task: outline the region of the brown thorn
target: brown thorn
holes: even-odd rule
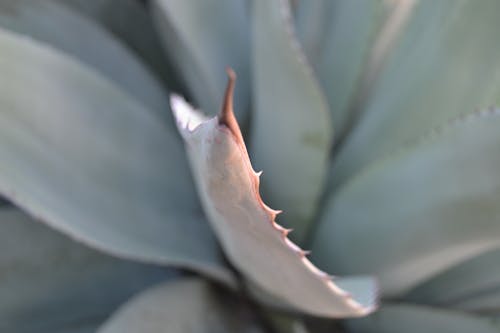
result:
[[[226,89],[222,107],[220,115],[218,116],[219,124],[227,126],[236,138],[239,144],[244,145],[244,143],[241,131],[233,111],[233,99],[236,76],[234,70],[227,66],[226,71],[228,78],[228,83]]]

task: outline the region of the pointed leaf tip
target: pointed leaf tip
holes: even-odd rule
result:
[[[233,99],[235,84],[237,76],[233,69],[227,66],[226,71],[228,77],[228,81],[222,106],[220,115],[218,117],[219,124],[227,126],[236,138],[239,144],[244,146],[244,143],[241,131],[238,123],[234,114],[233,103]]]
[[[229,259],[243,274],[249,280],[297,310],[318,316],[331,317],[359,317],[374,311],[377,306],[378,289],[372,278],[368,277],[340,279],[340,285],[328,279],[328,275],[321,271],[306,258],[307,253],[286,237],[287,230],[276,223],[275,218],[279,212],[268,207],[260,197],[259,178],[252,166],[236,120],[232,112],[232,91],[234,84],[234,77],[228,72],[229,78],[224,106],[219,117],[208,119],[180,99],[178,111],[174,102],[172,106],[186,144],[186,148],[198,190],[205,211]],[[192,131],[181,126],[182,122],[187,124],[200,119],[205,119]]]

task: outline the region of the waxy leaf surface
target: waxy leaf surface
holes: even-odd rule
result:
[[[399,295],[453,266],[485,252],[500,247],[500,172],[500,111],[495,108],[471,113],[432,131],[416,143],[372,164],[337,191],[328,201],[313,242],[313,258],[329,269],[337,269],[343,274],[374,274],[380,278],[382,293],[392,296]]]
[[[444,306],[459,309],[466,309],[470,311],[493,311],[500,308],[500,250],[497,249],[478,256],[472,259],[453,267],[432,279],[412,290],[409,294],[405,296],[405,300],[439,306]]]
[[[57,2],[45,1],[21,0],[12,1],[8,0],[0,0],[0,27],[23,34],[50,45],[62,52],[67,53],[95,69],[129,94],[140,100],[143,104],[159,114],[168,115],[168,99],[166,93],[146,66],[142,64],[138,57],[133,53],[114,36],[97,23]]]
[[[0,209],[0,331],[12,333],[74,333],[93,332],[116,308],[134,294],[151,285],[171,278],[173,273],[163,268],[116,259],[83,246],[52,230],[43,224],[32,219],[22,212],[12,207]]]
[[[332,175],[335,185],[340,185],[370,162],[411,142],[433,128],[460,115],[476,109],[484,109],[500,101],[500,45],[498,41],[500,2],[495,0],[474,1],[462,0],[423,0],[417,1],[407,22],[393,48],[385,58],[383,66],[375,81],[371,85],[372,89],[361,107],[359,121],[348,136],[335,159]]]
[[[27,38],[0,30],[0,164],[0,193],[25,210],[55,228],[87,244],[115,255],[161,264],[177,265],[198,270],[224,281],[230,279],[229,274],[223,267],[213,235],[205,221],[190,177],[181,144],[164,121],[90,68],[46,46]]]
[[[102,26],[134,51],[154,72],[154,74],[159,76],[169,87],[176,84],[176,77],[170,62],[165,53],[161,44],[159,33],[156,29],[150,12],[147,5],[144,1],[130,0],[54,0],[77,11],[93,20]]]
[[[163,42],[165,49],[180,72],[190,92],[200,107],[210,114],[218,113],[220,102],[223,96],[225,79],[224,70],[226,66],[230,66],[238,72],[241,84],[235,92],[236,96],[235,101],[238,108],[238,116],[241,121],[245,121],[249,100],[249,74],[249,20],[247,10],[247,5],[244,1],[222,0],[152,0],[151,5],[152,14]]]
[[[381,307],[379,311],[368,317],[359,319],[351,320],[346,324],[350,332],[357,333],[402,333],[400,332],[411,333],[435,332],[444,333],[470,333],[474,332],[489,333],[496,333],[500,332],[500,322],[493,318],[477,316],[457,311],[453,311],[429,307],[424,307],[406,304],[388,304]]]
[[[255,102],[252,122],[251,145],[251,154],[257,168],[264,171],[263,193],[271,205],[284,211],[283,219],[288,222],[286,226],[294,229],[293,238],[297,240],[303,239],[316,211],[318,198],[323,188],[333,131],[325,98],[293,35],[290,9],[286,1],[274,1],[258,0],[253,3],[254,7],[253,36],[253,64]]]
[[[269,293],[283,300],[297,309],[315,315],[333,317],[353,317],[365,315],[375,309],[377,288],[373,280],[367,277],[337,278],[333,281],[327,274],[319,270],[305,257],[306,253],[287,238],[288,231],[275,222],[275,217],[279,212],[271,209],[262,202],[259,193],[259,174],[255,173],[251,165],[241,133],[232,112],[231,94],[232,86],[230,82],[223,111],[219,117],[209,119],[195,110],[180,97],[172,96],[172,109],[178,121],[179,130],[184,139],[192,169],[205,211],[230,261],[250,280]]]
[[[213,288],[205,281],[193,278],[161,284],[151,288],[136,296],[123,306],[99,329],[97,333],[157,333],[161,332],[172,333],[260,333],[261,331],[252,320],[246,309],[236,300]]]

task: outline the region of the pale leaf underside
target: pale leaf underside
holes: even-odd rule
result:
[[[222,114],[218,117],[209,119],[196,111],[179,96],[171,96],[172,109],[177,120],[179,130],[185,141],[191,166],[205,211],[229,258],[236,267],[248,278],[266,291],[284,300],[298,310],[311,314],[330,317],[353,317],[365,315],[373,311],[376,307],[377,285],[370,277],[332,278],[317,268],[306,258],[306,253],[287,238],[288,230],[277,224],[275,218],[279,211],[275,211],[264,204],[259,193],[259,175],[253,169],[238,126],[232,112],[232,89],[234,82],[234,73],[230,72],[230,81]]]

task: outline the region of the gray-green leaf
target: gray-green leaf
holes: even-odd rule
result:
[[[120,87],[159,114],[168,117],[168,99],[164,90],[149,71],[134,54],[127,49],[120,41],[95,22],[71,10],[60,4],[49,1],[17,0],[0,0],[0,26],[13,31],[24,34],[46,43],[66,53],[93,67]]]
[[[376,274],[380,279],[382,293],[393,296],[404,292],[452,266],[484,252],[500,246],[500,176],[500,110],[492,109],[473,113],[431,133],[417,144],[377,162],[339,189],[337,193],[329,198],[324,215],[316,232],[313,247],[313,257],[323,266],[344,274]]]
[[[0,192],[16,204],[50,225],[89,245],[119,256],[162,264],[176,265],[201,271],[225,281],[229,279],[229,272],[223,267],[213,235],[201,212],[180,143],[160,117],[149,111],[91,69],[54,50],[27,38],[0,30],[0,182]]]
[[[0,208],[0,331],[12,333],[37,333],[42,332],[61,333],[92,332],[123,302],[135,293],[150,285],[167,279],[173,274],[162,268],[119,260],[102,254],[81,245],[59,234],[14,208]]]
[[[235,91],[235,100],[240,121],[245,121],[249,100],[249,30],[250,26],[245,1],[221,0],[152,0],[153,15],[164,44],[165,49],[176,65],[199,106],[211,114],[217,113],[223,96],[225,80],[224,70],[228,65],[236,70],[239,76],[241,84]]]
[[[453,267],[411,291],[404,299],[414,302],[439,305],[456,308],[471,310],[490,310],[490,303],[492,309],[500,309],[499,289],[500,285],[500,250],[493,250],[454,267]],[[486,299],[496,299],[496,304],[489,301],[486,304]]]
[[[476,316],[460,312],[456,312],[442,309],[403,304],[389,304],[381,307],[379,311],[369,317],[358,319],[348,321],[347,326],[352,333],[426,333],[430,332],[449,333],[470,333],[474,332],[489,333],[496,333],[500,332],[500,323],[496,320],[492,318]]]
[[[333,125],[336,130],[335,135],[343,134],[346,124],[350,118],[349,110],[350,104],[355,96],[364,67],[373,43],[384,17],[386,5],[380,0],[343,0],[329,1],[314,0],[316,1],[300,1],[298,7],[298,27],[308,58],[313,65],[320,81],[324,88],[333,120]],[[316,25],[322,25],[317,27],[313,30]]]
[[[423,0],[417,2],[404,32],[387,59],[379,77],[372,85],[373,89],[367,99],[358,124],[349,136],[336,159],[332,173],[335,185],[342,183],[368,163],[380,156],[396,149],[422,135],[431,128],[477,108],[483,109],[500,100],[500,45],[498,41],[500,2],[495,0],[472,1],[464,0]]]
[[[155,27],[150,13],[146,5],[142,4],[137,0],[53,0],[70,7],[94,20],[116,36],[134,51],[154,72],[158,76],[170,87],[177,84],[172,66],[163,49],[160,42],[160,37]]]
[[[257,168],[264,171],[263,191],[271,205],[284,210],[283,219],[287,221],[287,226],[294,229],[293,237],[298,240],[302,239],[316,211],[318,198],[323,188],[333,131],[325,98],[293,35],[290,19],[290,9],[286,1],[276,1],[258,0],[253,3],[254,7],[253,36],[253,70],[255,101],[252,123],[251,155]]]
[[[189,279],[162,284],[149,289],[135,297],[123,306],[99,329],[98,333],[158,333],[162,332],[169,333],[231,333],[235,332],[248,333],[257,333],[261,332],[243,306],[224,292],[216,293],[216,289],[212,288],[208,283],[197,279]]]

